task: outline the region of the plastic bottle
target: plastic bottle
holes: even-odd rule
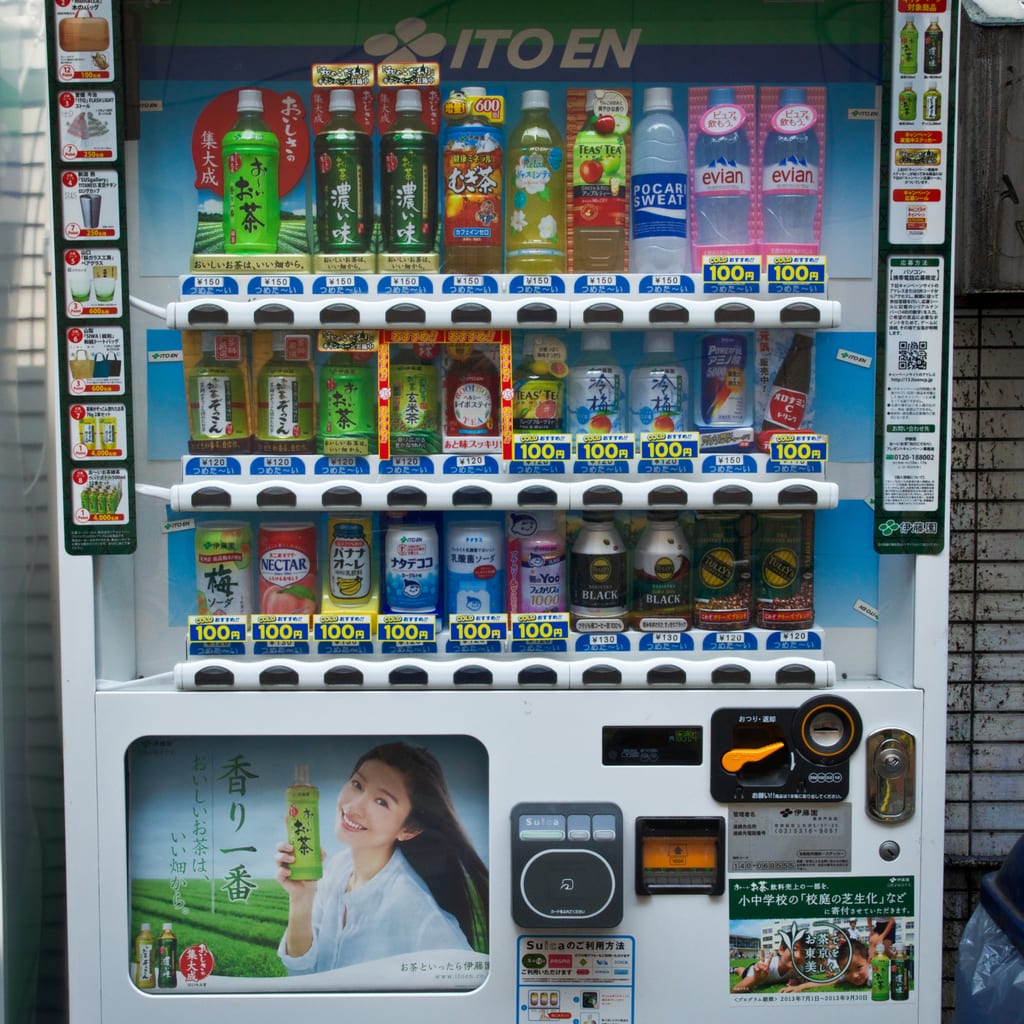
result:
[[[157,976],[157,987],[164,989],[177,988],[178,959],[177,954],[177,940],[170,923],[163,923],[161,934],[158,941],[157,962],[158,971]]]
[[[758,446],[762,451],[767,451],[773,435],[780,432],[787,433],[798,430],[801,426],[807,407],[811,384],[811,374],[813,351],[813,339],[810,335],[796,333],[777,371],[771,387],[757,440]]]
[[[696,218],[696,243],[702,246],[730,246],[738,252],[750,243],[749,218],[751,195],[750,144],[745,125],[746,113],[736,102],[734,89],[727,87],[709,89],[707,109],[700,118],[700,132],[694,144],[694,177],[691,190]]]
[[[388,520],[384,538],[384,579],[386,603],[393,613],[436,613],[440,595],[440,559],[437,529],[433,524],[392,518]]]
[[[499,374],[494,360],[471,344],[452,344],[448,346],[449,366],[444,379],[444,438],[495,437],[500,434],[501,403]]]
[[[674,339],[671,331],[647,331],[644,336],[644,357],[629,373],[629,387],[630,430],[634,432],[677,432],[689,429],[689,377],[686,368],[674,358]]]
[[[932,75],[942,74],[943,62],[943,31],[936,20],[932,20],[926,28],[924,39],[924,58],[923,65],[925,74]]]
[[[663,620],[670,619],[678,624],[676,628],[689,629],[692,623],[691,572],[691,551],[680,524],[678,511],[654,509],[647,512],[647,524],[638,541],[634,552],[633,591],[632,603],[634,624],[637,629],[646,630],[665,628]]]
[[[890,962],[883,949],[879,948],[871,962],[871,973],[872,977],[871,994],[871,1001],[888,1001],[890,997]]]
[[[565,429],[565,381],[568,371],[564,342],[554,336],[540,334],[526,336],[521,364],[515,369],[513,377],[513,431],[518,434],[564,433]]]
[[[216,334],[203,333],[201,343],[201,359],[189,370],[187,382],[189,403],[190,449],[206,450],[214,447],[241,451],[249,448],[249,424],[248,393],[240,361],[217,360],[216,355]]]
[[[548,91],[528,90],[523,93],[521,118],[508,137],[506,156],[506,175],[507,191],[505,213],[506,272],[514,274],[554,274],[566,272],[565,158],[563,139],[550,116]]]
[[[517,593],[517,607],[510,609],[516,613],[553,613],[566,611],[567,567],[566,541],[564,535],[557,527],[555,512],[540,511],[531,514],[537,524],[534,534],[522,538],[518,543],[519,575]]]
[[[890,998],[894,1001],[909,1001],[909,979],[907,963],[902,945],[896,944],[893,948],[893,956],[890,962]]]
[[[608,116],[598,116],[595,112],[597,92],[591,89],[586,98],[587,121],[574,140],[573,167],[573,271],[579,273],[616,273],[625,270],[625,241],[628,218],[628,194],[626,145],[624,137],[615,130],[615,118]]]
[[[314,140],[314,155],[318,246],[320,252],[341,254],[364,253],[369,250],[373,232],[373,175],[371,138],[355,118],[355,96],[349,89],[336,89],[331,92],[329,104],[330,119]]]
[[[346,447],[345,454],[373,454],[377,439],[378,391],[377,375],[373,365],[350,354],[338,352],[331,355],[320,371],[318,385],[318,414],[317,451],[337,454],[342,453],[340,447],[344,438],[360,442],[357,446],[365,450],[356,452],[355,447]]]
[[[475,111],[475,100],[488,94],[484,87],[467,87],[461,91],[466,98],[466,114],[449,119],[443,149],[444,225],[442,270],[447,273],[472,274],[501,273],[503,260],[502,238],[503,232],[502,186],[503,164],[502,131],[489,117]]]
[[[257,378],[257,441],[261,447],[293,451],[311,451],[314,443],[314,383],[312,367],[307,359],[288,359],[288,336],[281,332],[275,332],[272,341],[272,356],[259,371]],[[308,346],[308,338],[302,335],[302,344]]]
[[[569,371],[567,392],[568,417],[571,431],[577,434],[620,433],[626,431],[626,376],[611,354],[611,334],[605,331],[588,331],[583,334],[581,343],[582,357]]]
[[[287,841],[293,848],[294,861],[290,866],[290,880],[295,881],[314,881],[322,878],[323,872],[319,822],[319,789],[310,782],[309,768],[307,764],[295,764],[294,781],[285,791]]]
[[[279,168],[280,142],[261,117],[264,108],[260,89],[240,89],[237,103],[238,119],[221,141],[224,198],[223,211],[224,252],[235,254],[277,253],[280,228]]]
[[[631,188],[631,225],[630,270],[639,273],[672,274],[688,273],[690,269],[690,250],[687,226],[687,144],[684,129],[672,113],[672,92],[668,87],[645,88],[643,104],[644,116],[634,130]]]
[[[391,451],[396,454],[425,455],[439,452],[441,448],[441,407],[439,374],[433,362],[420,360],[414,351],[403,347],[396,352],[390,367],[390,384],[389,427]]]
[[[908,18],[900,31],[899,42],[899,72],[903,75],[915,75],[918,69],[918,50],[919,34],[912,18]]]
[[[383,251],[387,253],[410,254],[432,252],[435,246],[438,210],[438,140],[422,120],[422,97],[418,89],[399,89],[396,101],[397,118],[381,138],[381,219]]]
[[[815,222],[820,198],[819,143],[816,111],[806,103],[806,89],[793,87],[780,90],[778,108],[771,118],[771,128],[765,139],[762,185],[763,241],[774,244],[815,245],[817,240],[815,236]]]
[[[463,614],[480,615],[504,612],[505,579],[504,542],[499,524],[492,522],[472,522],[458,521],[448,523],[446,530],[445,561],[445,600],[448,616]]]
[[[135,941],[135,964],[134,981],[136,986],[141,989],[153,989],[156,985],[155,956],[155,938],[150,923],[145,922],[140,925],[140,932]]]
[[[623,615],[627,612],[628,599],[627,550],[614,521],[614,513],[610,511],[588,511],[583,513],[582,526],[573,542],[570,569],[570,611],[573,615],[589,618],[609,618]]]

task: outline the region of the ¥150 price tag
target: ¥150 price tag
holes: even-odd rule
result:
[[[569,636],[569,618],[567,614],[561,613],[539,614],[516,614],[511,619],[512,639],[517,642],[533,642],[566,641]]]
[[[828,437],[823,435],[810,435],[776,434],[771,439],[769,455],[773,461],[787,463],[825,463],[828,459]]]

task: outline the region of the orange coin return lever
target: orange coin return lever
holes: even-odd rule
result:
[[[721,762],[723,770],[735,774],[749,764],[759,763],[785,747],[785,743],[781,740],[755,748],[738,748],[726,751],[722,756]]]

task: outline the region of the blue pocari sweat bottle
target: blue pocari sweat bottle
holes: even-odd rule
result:
[[[746,112],[736,101],[734,89],[727,87],[709,89],[707,108],[701,115],[699,123],[700,133],[694,144],[694,178],[691,189],[697,219],[696,242],[701,246],[732,246],[737,253],[750,244],[749,217],[751,198],[751,157],[749,137],[745,126]]]
[[[815,109],[806,102],[806,89],[791,87],[781,89],[778,106],[771,119],[771,129],[765,139],[762,185],[763,239],[766,243],[805,245],[815,245],[815,224],[820,188],[819,158],[820,146],[816,125],[817,117]]]
[[[686,273],[691,269],[687,219],[687,145],[684,129],[674,116],[671,89],[663,87],[645,88],[643,103],[644,116],[634,130],[631,194],[631,229],[630,270],[639,273],[672,274]]]

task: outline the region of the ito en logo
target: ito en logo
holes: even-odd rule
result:
[[[445,48],[446,40],[442,34],[428,31],[426,22],[417,17],[409,17],[397,23],[393,34],[385,33],[374,35],[365,41],[364,48],[368,55],[393,62],[412,62],[438,55]]]

